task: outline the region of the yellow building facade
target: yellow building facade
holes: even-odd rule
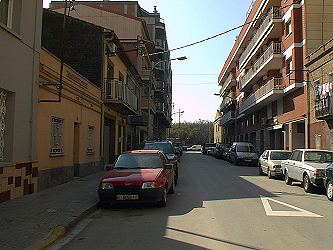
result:
[[[64,64],[63,71],[62,85],[59,85],[60,67],[60,60],[43,48],[40,57],[40,79],[38,96],[39,98],[38,108],[37,135],[37,161],[36,165],[38,168],[38,190],[40,190],[66,182],[77,176],[84,176],[93,173],[102,169],[100,144],[102,104],[101,95],[101,90],[68,66]]]

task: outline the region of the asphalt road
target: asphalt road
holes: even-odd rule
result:
[[[271,180],[264,176],[259,176],[257,167],[235,166],[224,161],[200,154],[187,152],[182,156],[180,168],[180,177],[175,194],[169,195],[167,207],[160,208],[149,205],[124,206],[107,209],[99,210],[83,221],[65,238],[58,241],[51,249],[222,249],[332,249],[333,203],[328,201],[323,191],[315,194],[306,194],[298,183],[288,187],[282,180]]]

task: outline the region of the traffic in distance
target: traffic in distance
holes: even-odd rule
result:
[[[258,168],[258,175],[266,175],[270,178],[283,178],[287,186],[295,182],[300,182],[305,192],[309,193],[314,192],[318,189],[326,189],[326,193],[328,200],[333,201],[333,152],[325,150],[305,149],[296,149],[291,152],[286,150],[266,150],[260,155],[253,145],[247,142],[236,142],[229,144],[204,143],[203,145],[193,145],[189,147],[182,147],[178,141],[162,140],[144,142],[141,149],[122,153],[117,159],[114,164],[109,164],[105,166],[107,172],[100,182],[98,189],[99,200],[101,208],[108,207],[120,203],[137,203],[148,202],[163,207],[167,205],[167,200],[168,194],[174,194],[178,180],[181,176],[181,157],[184,151],[200,151],[202,154],[209,155],[222,160],[227,161],[235,165],[248,165]]]

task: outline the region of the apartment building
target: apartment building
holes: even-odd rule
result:
[[[333,94],[333,39],[321,46],[307,57],[308,61],[306,65],[308,70],[309,87],[310,103],[309,101],[310,124],[310,144],[311,148],[333,150],[333,102],[332,98]]]
[[[25,1],[3,0],[0,3],[0,65],[0,202],[1,202],[35,192],[37,188],[37,182],[38,170],[35,165],[36,159],[36,138],[37,102],[39,63],[40,42],[42,13],[42,2],[37,0]]]
[[[217,109],[215,116],[214,125],[214,143],[221,143],[223,140],[223,129],[220,125],[222,116],[221,112],[218,110]]]
[[[102,170],[100,146],[101,116],[102,106],[101,91],[98,87],[64,63],[62,70],[62,82],[60,83],[61,60],[43,48],[40,55],[40,68],[39,89],[38,93],[39,101],[38,106],[37,139],[37,160],[36,165],[38,168],[38,190],[42,190],[71,180],[75,177],[82,177]]]
[[[120,43],[116,34],[112,31],[96,25],[72,17],[68,17],[68,24],[66,28],[64,48],[64,61],[81,75],[90,81],[101,90],[101,97],[103,101],[101,121],[101,146],[102,160],[106,163],[112,163],[119,154],[125,150],[132,147],[132,144],[139,144],[141,131],[136,127],[145,123],[142,115],[139,111],[141,88],[143,84],[138,72],[127,55],[126,53],[115,53],[116,50],[122,51],[126,50]],[[61,40],[63,29],[58,24],[62,22],[64,16],[60,13],[44,9],[43,20],[42,45],[59,58],[61,54]]]
[[[221,125],[225,128],[226,136],[225,141],[229,142],[236,141],[247,141],[253,143],[260,152],[266,149],[284,149],[305,148],[309,147],[309,123],[307,85],[307,74],[304,66],[306,56],[318,47],[322,41],[318,38],[318,19],[314,19],[312,14],[323,8],[324,1],[255,0],[247,14],[247,18],[223,67],[218,78],[220,88],[221,102],[220,109],[222,113]],[[319,18],[324,22],[329,22],[329,19]]]
[[[172,76],[170,58],[170,52],[158,54],[154,56],[145,56],[149,53],[167,51],[168,47],[165,24],[155,6],[154,12],[151,13],[141,8],[137,1],[75,1],[73,5],[75,9],[70,15],[77,18],[115,31],[124,47],[127,51],[134,50],[140,45],[140,54],[129,52],[129,56],[136,67],[142,78],[148,87],[142,91],[142,111],[149,119],[149,125],[144,138],[166,138],[166,134],[167,128],[171,127],[172,99]],[[64,1],[52,1],[50,5],[51,9],[58,12],[63,12]],[[146,99],[149,95],[151,100]]]

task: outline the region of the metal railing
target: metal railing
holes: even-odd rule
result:
[[[278,20],[276,19],[282,20],[282,12],[280,7],[273,7],[268,11],[267,15],[251,40],[248,44],[246,48],[241,55],[239,59],[239,66],[241,69],[245,61],[248,57],[250,53],[254,50],[257,43],[261,40],[260,37],[264,34],[268,27],[270,27],[274,20]]]
[[[220,121],[220,125],[223,125],[232,120],[235,119],[235,111],[230,111],[228,112],[222,116],[221,120]]]
[[[281,54],[282,52],[282,44],[279,42],[272,42],[262,55],[260,57],[248,71],[240,81],[240,88],[243,89],[248,83],[252,78],[253,76],[257,74],[262,65],[263,65],[275,54]]]
[[[284,88],[283,83],[281,78],[273,78],[269,81],[263,86],[256,91],[251,95],[248,97],[240,104],[239,113],[242,113],[257,101],[264,96],[273,90],[281,90]]]
[[[132,109],[137,110],[138,110],[138,98],[134,92],[124,83],[121,81],[113,79],[105,79],[104,86],[104,101],[121,101],[125,104],[128,104]]]
[[[235,96],[234,94],[230,94],[229,92],[229,95],[223,98],[223,99],[220,105],[220,111],[221,111],[227,106],[233,102],[235,102]],[[233,91],[232,93],[234,93]]]
[[[327,117],[331,117],[333,114],[333,97],[331,96],[326,96],[322,97],[317,97],[315,101],[315,114],[317,119]]]
[[[230,72],[227,78],[223,84],[221,89],[220,92],[221,93],[222,93],[226,90],[228,86],[231,82],[233,79],[234,81],[234,74],[231,72]]]

